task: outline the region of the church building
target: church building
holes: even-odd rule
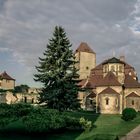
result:
[[[86,110],[94,110],[98,113],[111,114],[121,114],[124,108],[133,108],[137,111],[140,111],[140,84],[138,80],[137,74],[134,67],[130,65],[125,61],[125,57],[123,55],[119,58],[114,57],[103,60],[103,62],[98,65],[96,65],[96,53],[89,47],[87,43],[81,43],[79,47],[76,49],[75,54],[76,60],[80,61],[78,62],[80,63],[75,66],[79,69],[79,73],[81,81],[79,84],[80,85],[87,90],[84,92],[79,92],[78,98],[80,99],[81,103],[81,107]]]

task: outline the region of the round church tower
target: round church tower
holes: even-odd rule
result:
[[[78,78],[83,79],[87,79],[89,77],[91,69],[95,68],[96,64],[96,53],[89,47],[87,43],[83,42],[82,42],[76,50],[75,53],[76,61],[80,62],[79,63],[78,62],[76,66],[79,70],[79,73],[80,77]]]

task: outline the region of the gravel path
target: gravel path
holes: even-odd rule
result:
[[[130,132],[124,137],[119,140],[140,140],[140,125],[138,126]]]

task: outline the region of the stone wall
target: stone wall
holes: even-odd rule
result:
[[[137,111],[140,111],[140,97],[126,97],[126,107],[129,108],[133,108]]]
[[[96,64],[96,54],[92,53],[84,52],[77,52],[75,55],[77,61],[79,61],[79,64],[76,64],[76,66],[79,70],[80,79],[86,79],[90,74],[91,69],[95,68]]]
[[[100,94],[98,95],[99,99],[98,97],[98,103],[99,107],[98,110],[100,113],[109,114],[119,114],[120,112],[120,98],[119,94],[114,94],[108,93],[110,94]]]
[[[10,89],[14,89],[15,85],[15,81],[13,80],[9,80],[3,79],[1,82],[1,88],[3,89],[7,89],[5,90]]]

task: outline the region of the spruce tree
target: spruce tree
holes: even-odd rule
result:
[[[52,37],[47,45],[46,49],[43,54],[43,58],[39,58],[39,66],[36,66],[37,71],[38,73],[34,75],[35,77],[35,81],[39,81],[43,84],[43,88],[41,92],[40,91],[40,95],[39,99],[40,103],[46,103],[49,109],[50,108],[57,109],[61,111],[70,109],[68,110],[78,109],[80,106],[79,100],[77,99],[80,88],[78,85],[79,80],[76,80],[80,77],[77,73],[77,69],[75,67],[76,62],[75,59],[71,46],[72,46],[69,40],[66,35],[64,28],[57,26],[56,26]]]

